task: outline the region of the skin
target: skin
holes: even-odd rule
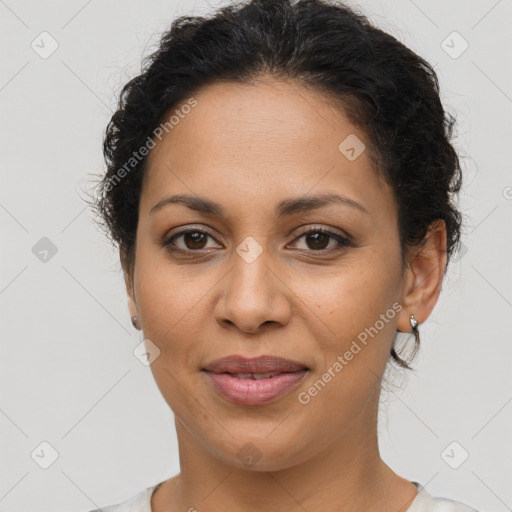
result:
[[[413,313],[420,324],[428,318],[438,299],[446,263],[446,234],[444,222],[434,223],[424,245],[407,254],[407,265],[401,266],[397,208],[391,188],[375,173],[367,150],[352,162],[338,150],[338,145],[351,133],[370,146],[364,133],[352,124],[320,91],[267,77],[251,85],[215,82],[193,95],[198,103],[151,151],[141,194],[134,269],[131,274],[121,253],[131,316],[136,316],[143,333],[161,352],[150,366],[158,387],[175,416],[181,472],[164,483],[151,498],[152,511],[306,511],[370,510],[378,502],[380,511],[404,512],[418,493],[414,484],[394,473],[378,455],[377,412],[382,378],[397,329],[410,333],[409,317]],[[237,406],[219,396],[201,371],[206,363],[234,353],[249,357],[270,354],[296,360],[311,368],[299,387],[269,405]],[[306,406],[296,396],[311,386],[349,347],[355,338],[390,309],[395,302],[403,307]],[[273,213],[275,205],[284,199],[336,192],[362,204],[367,214],[347,205],[332,204],[279,219]],[[151,207],[172,194],[189,194],[218,202],[228,217],[195,211],[182,204],[170,204],[150,214]],[[352,237],[355,245],[341,248],[335,238],[308,239],[301,231],[321,227]],[[210,235],[198,239],[182,236],[173,240],[185,253],[172,252],[161,244],[181,227],[206,230]],[[235,249],[248,237],[254,238],[264,251],[250,264]],[[249,442],[255,446],[261,458],[249,468],[236,455]]]

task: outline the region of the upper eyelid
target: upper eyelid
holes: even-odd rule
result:
[[[173,239],[191,232],[199,232],[204,234],[208,236],[214,240],[217,241],[215,236],[213,235],[208,231],[202,228],[186,228],[173,234],[172,235],[165,238],[166,241],[169,242]]]
[[[300,230],[297,236],[302,236],[302,235],[312,231],[322,231],[328,234],[337,235],[346,238],[351,238],[347,234],[340,230],[336,228],[331,227],[318,224],[316,226],[315,224],[311,225],[307,224],[303,226],[300,226],[296,229]]]

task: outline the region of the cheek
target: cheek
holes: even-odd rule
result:
[[[298,391],[303,393],[297,398],[303,411],[312,422],[304,428],[311,428],[312,433],[317,427],[325,432],[326,437],[341,435],[344,430],[354,424],[377,399],[380,388],[380,380],[389,358],[389,354],[395,334],[396,305],[400,306],[390,294],[386,280],[374,282],[378,274],[374,274],[374,280],[352,279],[352,276],[341,278],[333,283],[337,291],[324,298],[327,315],[324,323],[330,327],[327,335],[319,335],[319,329],[314,335],[322,362],[306,385]]]
[[[202,277],[197,275],[197,266],[188,269],[184,266],[180,267],[173,267],[163,255],[164,251],[156,250],[142,247],[137,255],[135,276],[136,282],[135,289],[138,309],[143,320],[144,336],[157,345],[166,364],[175,367],[182,367],[178,363],[192,354],[197,347],[196,340],[200,340],[200,327],[205,325],[204,310],[201,306],[207,292],[212,286],[207,272]],[[194,359],[188,358],[189,363]],[[202,286],[196,286],[200,282]]]
[[[195,391],[190,389],[190,373],[196,370],[195,362],[198,358],[198,347],[202,338],[201,331],[207,319],[198,317],[201,313],[201,299],[204,293],[194,287],[191,279],[183,279],[179,273],[170,271],[170,267],[151,265],[150,261],[141,257],[139,261],[140,266],[137,277],[137,305],[143,321],[144,337],[156,345],[160,351],[159,357],[154,360],[150,367],[155,382],[166,402],[176,415],[180,417],[193,411],[200,416],[205,413],[197,408],[197,404],[193,398]],[[200,419],[208,426],[211,419],[207,415]]]
[[[358,396],[362,399],[361,392],[368,392],[373,380],[382,372],[387,362],[396,331],[396,319],[401,306],[398,301],[400,273],[399,254],[378,254],[367,251],[366,257],[361,256],[351,266],[342,269],[325,282],[315,282],[314,293],[310,293],[311,301],[316,307],[308,308],[316,314],[308,313],[313,326],[315,315],[322,320],[313,335],[322,353],[323,367],[320,371],[327,371],[330,367],[336,378],[327,375],[325,379],[331,379],[334,384],[328,384],[331,393]],[[335,371],[334,364],[342,358],[343,371]],[[330,393],[326,393],[323,398],[328,399]],[[300,314],[307,314],[306,309]],[[306,294],[306,286],[302,291]]]
[[[303,315],[308,311],[311,318],[315,316],[322,320],[326,327],[330,327],[330,334],[345,340],[351,336],[355,335],[364,328],[374,324],[392,305],[398,296],[400,275],[398,263],[389,262],[398,262],[397,257],[391,255],[387,258],[373,254],[368,250],[366,254],[362,251],[343,264],[320,277],[316,276],[314,278],[302,275],[293,283],[294,291],[304,304]]]

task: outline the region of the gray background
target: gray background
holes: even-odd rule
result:
[[[91,177],[104,169],[100,142],[121,86],[139,70],[141,56],[151,50],[159,35],[178,14],[207,14],[214,3],[154,0],[70,1],[0,0],[1,67],[0,72],[1,159],[0,220],[2,237],[0,287],[1,336],[0,407],[1,449],[0,511],[79,511],[119,502],[179,471],[173,416],[156,387],[150,371],[131,353],[143,336],[131,326],[117,255],[95,226],[83,198]],[[466,217],[463,252],[448,273],[439,302],[427,323],[421,326],[422,348],[416,363],[418,370],[404,378],[397,374],[383,396],[379,432],[383,459],[400,475],[423,484],[431,494],[455,498],[483,511],[511,511],[512,501],[511,272],[512,177],[508,152],[512,139],[511,1],[380,0],[359,3],[370,18],[432,63],[438,71],[445,108],[458,117],[457,149],[461,152],[465,183],[460,205]],[[44,59],[30,46],[33,40],[40,48],[43,30],[59,43],[56,52]],[[46,236],[58,250],[41,261],[40,240]],[[44,440],[56,449],[59,457],[46,469],[39,467],[51,454]],[[464,449],[470,457],[455,470],[442,457],[459,462]],[[457,59],[463,43],[452,31],[459,33],[470,46]],[[444,451],[454,440],[459,444],[453,450]],[[44,49],[52,48],[45,38]]]

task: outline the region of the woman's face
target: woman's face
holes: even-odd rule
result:
[[[400,311],[406,279],[401,264],[396,205],[390,187],[372,170],[365,136],[319,93],[292,83],[267,80],[254,85],[214,84],[194,95],[197,105],[183,110],[179,120],[151,152],[141,195],[133,284],[126,283],[144,334],[161,352],[150,366],[161,393],[174,412],[179,436],[188,438],[187,444],[217,459],[256,470],[273,470],[290,467],[345,444],[345,453],[371,445],[374,435],[380,383],[400,318],[403,323],[409,314]],[[265,355],[289,359],[308,370],[288,373],[272,367],[281,376],[259,380],[233,375],[238,367],[221,376],[204,371],[215,360],[233,355],[249,358]],[[176,195],[188,196],[188,201],[160,203]],[[261,374],[268,367],[245,367]],[[222,382],[224,393],[214,383]],[[212,202],[216,208],[202,208]]]

